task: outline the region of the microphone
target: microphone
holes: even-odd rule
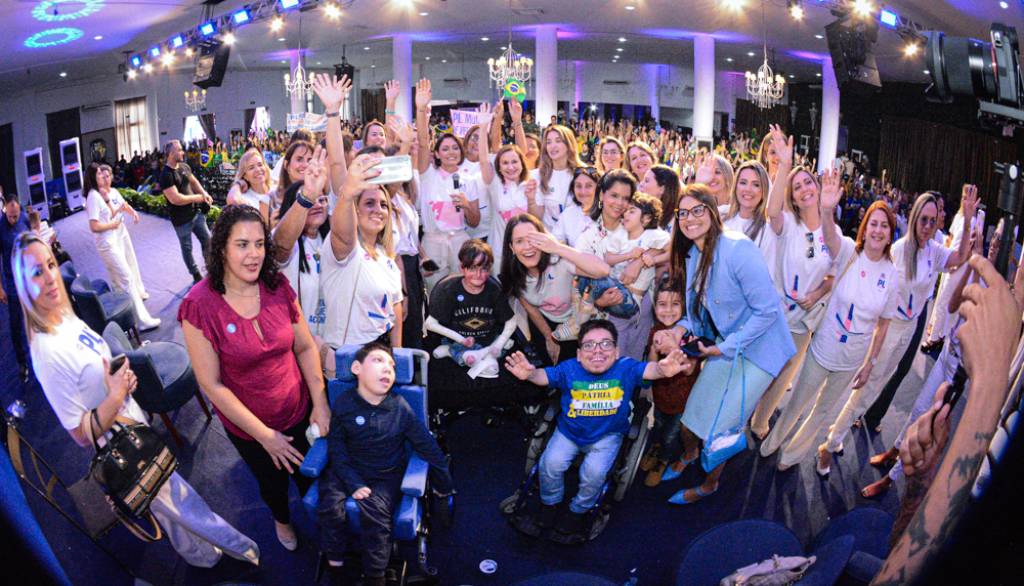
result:
[[[452,176],[454,190],[457,192],[460,188],[460,178],[458,173],[454,173]],[[456,205],[455,210],[461,212],[461,206]]]

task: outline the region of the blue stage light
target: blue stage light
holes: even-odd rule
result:
[[[210,21],[203,24],[199,26],[199,31],[204,37],[208,37],[212,35],[216,32],[217,28],[214,22]]]
[[[287,10],[295,7],[300,4],[301,0],[279,0],[282,9]]]
[[[76,19],[84,17],[99,11],[103,6],[105,0],[45,0],[33,8],[32,14],[35,19],[46,22],[57,22]],[[63,11],[58,8],[58,5],[72,3],[79,9],[71,11]]]
[[[154,58],[158,58],[160,56],[161,50],[159,46],[153,46],[149,51],[150,56]]]
[[[142,61],[141,56],[137,55],[135,55],[130,58],[130,63],[132,67],[137,68],[141,67],[142,63]]]
[[[77,40],[83,36],[83,32],[81,29],[65,27],[60,27],[41,31],[32,35],[25,40],[23,44],[29,48],[45,48],[68,43]]]
[[[880,12],[880,22],[884,25],[891,28],[896,28],[898,25],[899,18],[897,14],[887,9],[882,9]]]
[[[237,25],[245,24],[250,21],[250,14],[248,9],[243,9],[234,13],[232,17],[233,22]]]
[[[184,39],[182,35],[177,35],[171,40],[171,44],[172,48],[181,48],[184,44]]]

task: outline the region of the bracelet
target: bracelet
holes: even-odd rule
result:
[[[385,114],[388,115],[397,115],[397,112],[393,110],[385,110]]]
[[[333,118],[340,117],[340,111],[336,111],[334,112],[325,112],[324,115],[327,118]]]
[[[296,192],[296,202],[302,207],[306,209],[310,209],[315,203],[307,199],[306,199],[301,188]]]

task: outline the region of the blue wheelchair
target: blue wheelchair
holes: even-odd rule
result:
[[[401,485],[402,497],[394,512],[392,532],[392,554],[388,572],[393,571],[399,584],[435,582],[437,570],[427,564],[427,543],[431,518],[438,518],[449,526],[455,509],[453,497],[448,497],[442,506],[432,505],[432,499],[428,498],[428,465],[409,448],[409,459]],[[428,423],[427,378],[429,355],[422,350],[394,348],[396,378],[392,391],[404,398],[422,422]],[[360,345],[346,345],[336,350],[337,379],[327,381],[328,400],[332,406],[342,393],[355,391],[358,382],[349,370]],[[300,470],[303,475],[316,480],[328,465],[328,449],[326,437],[315,441],[306,454]],[[360,532],[360,512],[355,500],[350,497],[344,501],[349,532],[357,536]],[[319,498],[319,482],[314,482],[302,500],[309,517],[316,520]],[[414,550],[417,572],[411,574],[408,560],[403,558],[403,550],[407,552],[410,544]],[[326,557],[321,553],[315,578],[318,582],[326,566]]]

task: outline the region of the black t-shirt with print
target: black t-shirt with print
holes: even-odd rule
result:
[[[433,290],[430,299],[430,313],[440,324],[453,330],[466,337],[472,336],[475,342],[483,346],[490,344],[501,332],[506,322],[514,317],[508,301],[501,293],[500,285],[492,278],[488,280],[482,292],[478,294],[468,293],[463,286],[461,274],[440,282]]]
[[[159,181],[162,190],[171,187],[175,187],[180,195],[193,195],[189,180],[192,175],[191,169],[186,163],[181,162],[176,169],[169,166],[164,167]],[[168,200],[168,210],[171,221],[174,226],[182,225],[192,220],[197,212],[196,204],[173,205]]]

